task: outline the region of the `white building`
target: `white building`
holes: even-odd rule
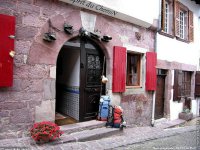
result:
[[[155,108],[155,112],[158,117],[157,120],[161,117],[165,117],[173,120],[179,118],[179,113],[187,109],[188,109],[192,112],[194,116],[199,116],[199,101],[195,96],[194,90],[195,86],[195,76],[196,72],[199,68],[200,49],[199,45],[200,39],[200,17],[200,5],[195,3],[194,1],[186,0],[172,1],[174,0],[163,0],[161,5],[160,18],[160,29],[157,34],[157,38],[156,47],[158,63],[157,62],[158,76],[158,82],[163,82],[158,85],[157,90],[157,95]],[[160,117],[157,115],[161,115]]]

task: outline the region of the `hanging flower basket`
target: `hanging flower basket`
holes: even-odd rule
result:
[[[35,123],[31,129],[30,130],[31,137],[38,143],[44,143],[49,142],[55,140],[55,139],[60,137],[63,133],[64,132],[60,131],[60,127],[55,124],[56,123],[46,121],[44,122]]]

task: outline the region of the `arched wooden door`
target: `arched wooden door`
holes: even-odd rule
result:
[[[105,89],[104,85],[101,84],[101,78],[103,69],[104,67],[105,70],[105,66],[103,67],[104,61],[105,61],[103,52],[102,51],[96,44],[91,41],[87,40],[83,39],[85,40],[81,40],[81,49],[80,70],[80,103],[79,101],[80,109],[80,115],[79,117],[80,121],[85,121],[89,120],[94,119],[97,117],[98,110],[100,97],[100,93],[105,95]]]

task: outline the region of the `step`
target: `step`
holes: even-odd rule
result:
[[[106,123],[105,121],[91,120],[92,121],[83,122],[72,124],[60,126],[60,128],[64,133],[71,134],[69,133],[77,132],[85,130],[90,130],[92,129],[104,127]]]
[[[186,124],[186,121],[181,119],[175,119],[177,120],[168,121],[168,120],[161,122],[157,124],[155,124],[155,127],[162,128],[163,129],[175,127],[175,126],[184,124],[185,122]]]
[[[66,134],[66,133],[59,138],[61,139],[52,142],[53,145],[58,144],[74,142],[82,142],[95,140],[107,137],[114,135],[123,134],[123,130],[121,130],[118,128],[111,128],[101,127],[103,128],[99,128],[88,130],[84,130],[79,132],[75,132],[70,134]]]

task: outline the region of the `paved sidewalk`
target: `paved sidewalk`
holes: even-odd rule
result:
[[[1,140],[0,143],[0,150],[6,148],[4,149],[8,148],[12,149],[21,147],[23,149],[44,150],[48,149],[49,150],[92,150],[112,149],[114,149],[117,147],[124,146],[136,143],[139,143],[155,139],[171,136],[179,134],[185,132],[191,132],[196,130],[200,130],[200,126],[185,126],[187,127],[174,128],[164,129],[153,127],[144,127],[128,128],[123,131],[124,134],[120,136],[115,136],[92,141],[82,142],[67,143],[56,145],[54,145],[51,143],[40,145],[35,144],[35,143],[32,139],[28,138],[20,139],[11,139]]]
[[[52,150],[97,150],[114,149],[117,147],[119,147],[137,143],[139,143],[155,139],[171,136],[179,134],[185,132],[199,131],[200,130],[200,126],[192,125],[193,126],[188,126],[176,128],[170,128],[166,129],[154,127],[140,127],[130,128],[124,129],[123,134],[123,135],[114,136],[97,140],[90,141],[84,142],[64,143],[63,144],[55,145],[52,143],[45,144],[41,145],[37,145],[31,138],[15,139],[9,139],[1,140],[0,143],[0,150],[6,148],[4,149],[9,148],[9,150],[13,150],[12,149],[21,147],[24,150],[28,149],[39,150],[47,150],[45,149]]]

